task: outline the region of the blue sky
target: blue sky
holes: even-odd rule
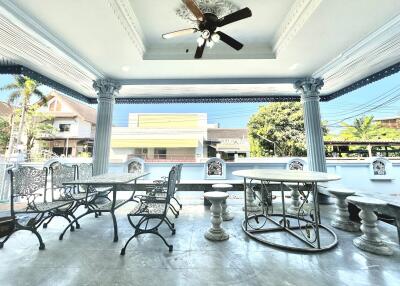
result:
[[[346,119],[345,122],[351,123],[355,117],[371,114],[378,118],[400,115],[400,72],[375,83],[369,85],[331,101],[321,103],[321,113],[322,119],[328,121],[334,131],[340,130],[335,128],[341,120]],[[121,126],[127,125],[128,113],[135,113],[139,112],[143,113],[176,112],[203,112],[208,114],[208,123],[219,123],[220,127],[231,128],[241,128],[246,126],[250,116],[256,112],[260,104],[250,103],[232,103],[214,104],[163,104],[141,105],[126,104],[116,105],[113,120],[114,125]],[[11,82],[14,77],[7,75],[0,75],[0,87]],[[0,101],[6,101],[9,93],[0,91]],[[42,90],[47,93],[49,90],[47,87]]]

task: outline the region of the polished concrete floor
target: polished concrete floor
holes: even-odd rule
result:
[[[133,233],[125,215],[132,206],[128,204],[118,210],[119,235],[120,239],[117,243],[112,242],[112,223],[110,215],[106,214],[96,219],[91,215],[81,219],[81,229],[71,233],[67,233],[63,241],[58,241],[58,235],[66,224],[62,219],[55,219],[47,229],[39,229],[46,244],[46,250],[39,252],[36,238],[28,232],[21,231],[14,234],[0,251],[0,286],[17,285],[201,285],[384,285],[400,285],[400,253],[395,227],[379,222],[379,227],[385,234],[384,238],[394,250],[394,255],[390,257],[379,256],[360,251],[352,245],[352,239],[360,234],[347,233],[337,230],[339,245],[331,251],[317,254],[299,254],[272,248],[249,239],[241,229],[241,222],[243,218],[241,194],[232,194],[229,204],[235,216],[234,220],[222,224],[230,234],[230,239],[223,242],[212,242],[205,239],[203,234],[209,226],[210,211],[202,205],[202,193],[189,192],[179,195],[184,205],[179,218],[175,220],[177,232],[173,237],[165,226],[160,229],[174,246],[174,250],[171,254],[158,237],[146,235],[132,241],[128,248],[125,256],[120,256],[120,251],[124,243]],[[323,222],[326,223],[334,211],[334,206],[322,206]]]

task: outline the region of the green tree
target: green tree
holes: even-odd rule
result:
[[[0,88],[0,91],[12,91],[8,98],[8,102],[13,105],[17,105],[21,111],[19,119],[15,118],[13,119],[19,121],[17,135],[17,144],[21,144],[21,139],[23,131],[25,127],[26,120],[25,119],[27,111],[30,105],[31,100],[33,95],[36,95],[39,99],[45,103],[48,102],[46,98],[43,94],[38,88],[40,85],[38,82],[23,75],[15,76],[15,81]],[[9,150],[12,150],[14,142],[13,143],[11,139],[9,147]]]
[[[26,150],[29,154],[36,140],[42,137],[49,137],[54,135],[58,130],[52,125],[51,120],[54,118],[50,115],[39,111],[40,105],[34,104],[29,106],[26,110],[25,119],[25,127],[24,131],[26,132]],[[17,115],[22,111],[18,110]],[[21,116],[17,116],[17,118],[22,118]]]
[[[344,128],[339,135],[340,139],[344,140],[353,141],[362,140],[366,141],[371,140],[392,140],[400,138],[400,133],[397,129],[382,127],[380,123],[373,121],[374,117],[371,115],[369,116],[365,116],[355,119],[352,125],[345,123],[341,123]]]
[[[341,125],[344,127],[337,137],[331,136],[336,139],[347,141],[368,141],[391,140],[398,140],[400,137],[400,131],[393,128],[382,127],[381,123],[373,121],[374,117],[371,115],[358,118],[354,120],[353,124],[342,123]],[[367,149],[369,156],[372,156],[372,146],[368,145],[370,146],[364,147],[350,147],[350,149]]]
[[[305,136],[304,123],[302,105],[297,102],[285,102],[283,103],[271,103],[265,106],[261,106],[256,113],[250,119],[248,123],[248,127],[251,155],[259,157],[262,156],[270,156],[273,152],[274,144],[268,141],[275,142],[276,147],[275,150],[277,156],[302,156],[306,155]],[[324,124],[323,127],[323,133],[326,134],[328,132]]]
[[[0,152],[3,153],[4,153],[7,148],[7,145],[9,141],[10,135],[10,123],[6,120],[4,118],[0,117]]]

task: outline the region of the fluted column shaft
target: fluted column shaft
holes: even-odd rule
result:
[[[119,91],[120,85],[114,81],[106,79],[102,79],[94,82],[93,86],[98,95],[98,103],[97,114],[96,129],[93,158],[93,171],[94,175],[104,174],[108,172],[109,157],[111,140],[112,120],[115,94]]]
[[[304,123],[306,138],[307,153],[309,169],[312,171],[327,172],[326,164],[325,151],[323,139],[323,135],[321,125],[321,119],[319,101],[319,90],[323,85],[323,81],[320,79],[310,78],[296,82],[295,86],[301,93],[301,101],[303,106],[304,118]]]

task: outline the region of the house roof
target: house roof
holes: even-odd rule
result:
[[[4,102],[0,102],[0,117],[8,117],[12,114],[13,110],[13,109],[8,103]]]
[[[247,129],[243,128],[209,128],[207,131],[207,139],[210,140],[215,140],[228,138],[230,139],[235,138],[244,139],[242,138],[247,139]]]
[[[388,117],[378,118],[374,119],[374,121],[391,120],[396,119],[400,119],[400,116],[390,116],[392,117]]]
[[[54,97],[56,96],[61,99],[62,103],[62,104],[66,104],[73,112],[56,111],[51,111],[51,114],[56,117],[73,117],[78,116],[82,118],[84,120],[96,125],[97,110],[85,104],[71,98],[65,95],[59,93],[55,91],[53,91],[48,95],[47,99],[49,100]]]

